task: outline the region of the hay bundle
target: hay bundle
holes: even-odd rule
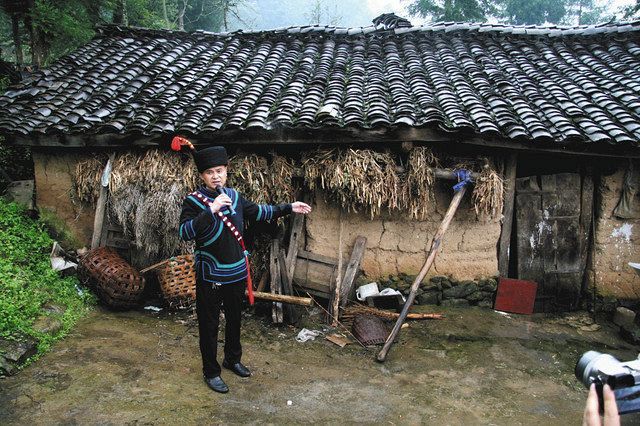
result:
[[[318,150],[303,153],[302,165],[303,169],[305,182],[311,191],[313,191],[318,188],[327,189],[332,172],[336,168],[336,164],[338,157],[338,149],[318,149]]]
[[[100,191],[100,180],[107,160],[105,156],[101,155],[96,155],[77,163],[75,171],[74,192],[78,200],[84,203],[91,205],[96,204]]]
[[[390,154],[363,149],[349,149],[343,152],[331,148],[331,150],[319,150],[304,159],[303,164],[305,179],[311,189],[318,187],[329,191],[331,197],[335,199],[341,206],[349,211],[357,212],[361,209],[368,210],[372,218],[380,214],[383,208],[390,210],[400,208],[400,181],[394,157]]]
[[[183,197],[197,186],[198,176],[192,159],[173,152],[157,150],[149,150],[141,154],[128,152],[117,155],[114,160],[110,184],[109,212],[112,218],[123,227],[125,234],[133,239],[134,244],[150,262],[160,258],[169,257],[187,248],[179,239],[177,233]]]
[[[483,214],[495,217],[502,214],[504,195],[504,190],[503,179],[495,169],[490,166],[487,161],[480,172],[479,176],[476,180],[472,197],[474,207],[476,214]]]
[[[238,191],[246,198],[258,204],[265,204],[269,202],[270,198],[269,190],[266,184],[269,176],[269,167],[265,158],[254,154],[237,154],[229,159],[230,174],[228,181],[229,186],[233,187]]]
[[[402,194],[402,206],[407,209],[411,218],[422,220],[426,219],[429,211],[429,207],[434,203],[433,186],[435,183],[435,177],[434,168],[438,167],[438,160],[430,149],[426,147],[415,147],[409,154],[406,174]]]

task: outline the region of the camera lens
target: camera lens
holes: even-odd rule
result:
[[[602,354],[596,351],[586,351],[578,361],[575,368],[575,375],[585,386],[590,387],[590,382],[589,378],[590,376],[590,369],[586,369],[591,364]]]

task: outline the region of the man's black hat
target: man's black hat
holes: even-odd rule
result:
[[[222,165],[228,165],[228,156],[225,148],[221,146],[214,146],[198,151],[194,151],[194,160],[198,170],[201,173],[210,168]]]

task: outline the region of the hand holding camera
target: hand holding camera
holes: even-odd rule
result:
[[[599,426],[603,424],[600,418],[600,405],[595,383],[591,383],[583,418],[583,426]],[[619,426],[620,422],[615,395],[610,386],[605,384],[602,389],[603,401],[603,408],[604,426]]]

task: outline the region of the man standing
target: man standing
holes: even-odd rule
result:
[[[195,162],[204,184],[184,199],[180,220],[179,235],[183,240],[195,240],[196,296],[196,309],[199,327],[199,339],[205,383],[215,392],[228,393],[228,387],[221,377],[221,368],[217,360],[217,338],[221,303],[224,307],[226,321],[223,366],[243,378],[252,374],[241,362],[242,350],[240,340],[241,309],[249,273],[247,256],[241,236],[245,218],[266,221],[292,213],[309,214],[312,207],[302,202],[277,205],[258,205],[245,199],[233,188],[226,188],[228,157],[224,147],[214,146],[194,153]]]

